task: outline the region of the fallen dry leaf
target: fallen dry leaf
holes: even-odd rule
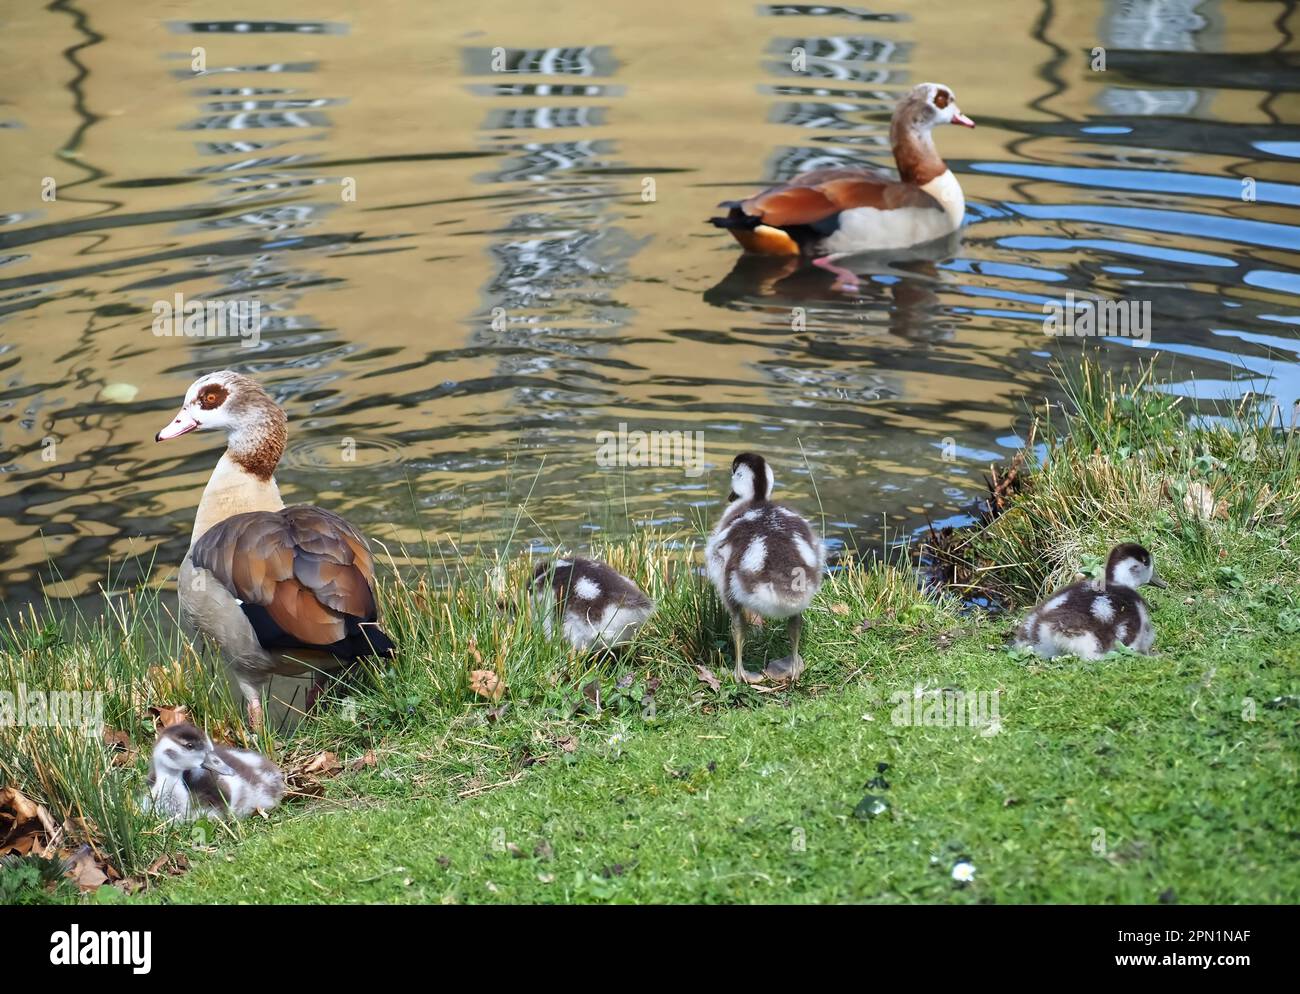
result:
[[[362,756],[352,761],[348,764],[348,768],[354,771],[377,766],[378,761],[374,750],[367,750]]]
[[[577,747],[576,737],[572,736],[565,736],[555,740],[555,745],[559,747],[564,753],[572,753],[576,751]]]
[[[317,776],[331,776],[339,772],[343,767],[335,753],[327,751],[322,751],[310,759],[299,771],[303,774]]]
[[[0,855],[10,852],[25,856],[35,850],[44,851],[56,834],[55,823],[45,807],[33,801],[16,788],[9,787],[0,789]]]
[[[75,882],[81,891],[86,892],[94,890],[108,882],[109,878],[96,860],[89,845],[85,845],[69,860],[65,876]]]
[[[105,726],[103,730],[103,741],[113,754],[112,759],[113,765],[118,766],[132,765],[136,757],[136,751],[132,745],[129,735],[125,732]]]
[[[847,603],[837,602],[830,606],[831,612],[837,615],[846,616],[851,613],[851,609]]]
[[[701,664],[697,664],[696,668],[698,681],[705,683],[715,692],[720,690],[720,682],[718,677],[707,667]]]
[[[335,753],[327,751],[323,751],[286,769],[285,774],[286,787],[289,792],[301,796],[321,796],[324,792],[323,781],[338,774],[344,768]]]
[[[479,696],[495,701],[501,698],[506,689],[504,680],[491,670],[475,669],[470,672],[470,689]]]
[[[156,730],[161,731],[174,725],[190,721],[191,717],[187,707],[183,705],[177,706],[151,706],[148,711],[155,719]]]
[[[1211,488],[1203,482],[1194,481],[1188,485],[1183,501],[1183,506],[1186,513],[1197,520],[1228,519],[1227,501],[1221,499],[1217,500]]]
[[[468,654],[472,657],[473,663],[470,669],[481,668],[483,664],[483,658],[481,653],[478,649],[474,638],[471,638],[467,649]]]

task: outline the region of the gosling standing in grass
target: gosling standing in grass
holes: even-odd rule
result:
[[[148,782],[152,809],[171,818],[189,821],[202,817],[245,817],[260,809],[266,810],[276,806],[285,792],[282,771],[273,762],[256,752],[215,745],[209,737],[192,724],[180,723],[162,730],[152,753]]]
[[[544,630],[549,637],[557,624],[565,640],[578,651],[584,651],[596,644],[608,649],[631,642],[654,610],[654,602],[632,581],[604,563],[579,557],[538,564],[532,580],[532,598],[543,619]]]
[[[1095,660],[1121,644],[1143,654],[1150,652],[1155,636],[1149,608],[1136,589],[1146,583],[1163,588],[1167,583],[1156,574],[1152,554],[1141,545],[1120,544],[1109,552],[1104,579],[1098,583],[1087,581],[1076,583],[1056,592],[1031,611],[1017,631],[1016,648],[1030,648],[1039,655],[1048,658],[1064,654],[1072,654],[1082,659]]]
[[[707,574],[730,613],[735,650],[735,679],[753,684],[768,678],[774,681],[795,681],[805,666],[798,652],[803,615],[820,586],[824,564],[824,547],[807,520],[796,512],[769,499],[775,482],[772,471],[761,456],[746,452],[733,459],[729,505],[707,542],[705,553]],[[768,619],[789,618],[788,631],[791,649],[789,657],[768,662],[761,674],[744,668],[745,610]]]

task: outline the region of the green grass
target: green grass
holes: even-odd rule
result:
[[[84,831],[128,878],[160,856],[188,859],[188,873],[156,879],[132,900],[181,902],[298,901],[611,901],[1296,902],[1300,876],[1293,854],[1299,832],[1300,556],[1297,435],[1261,427],[1187,429],[1179,406],[1138,382],[1118,386],[1089,371],[1071,385],[1074,409],[1065,422],[1038,428],[1052,443],[1045,465],[1032,468],[1010,509],[964,543],[975,577],[1015,603],[1096,565],[1113,542],[1136,539],[1151,547],[1171,589],[1150,592],[1158,633],[1156,655],[1045,662],[1004,648],[1014,617],[963,611],[956,598],[922,594],[910,568],[853,567],[829,577],[807,618],[804,648],[810,664],[798,688],[768,693],[732,684],[726,617],[696,568],[698,549],[649,536],[600,551],[657,597],[661,607],[639,643],[617,657],[577,656],[544,637],[519,596],[526,562],[434,562],[418,575],[390,573],[382,591],[387,625],[403,650],[389,666],[358,674],[291,733],[254,742],[288,764],[326,748],[346,763],[372,751],[376,762],[324,781],[324,796],[292,800],[263,819],[177,830],[135,810],[150,734],[147,706],[182,703],[223,736],[247,740],[235,704],[210,662],[187,651],[158,600],[145,592],[105,617],[61,624],[34,614],[10,629],[0,656],[0,683],[106,688],[105,721],[128,731],[142,753],[133,765],[113,767],[106,750],[57,729],[0,729],[0,787],[14,784],[61,819],[78,813],[93,824]],[[918,691],[997,695],[998,729],[894,720]],[[504,712],[469,691],[469,668],[496,669],[508,684]],[[1193,482],[1210,488],[1222,511],[1203,521],[1183,498]],[[785,654],[783,625],[756,636],[746,651]],[[975,865],[975,881],[962,887],[951,876],[959,859]],[[717,690],[698,677],[697,663],[719,677]],[[107,886],[93,900],[127,899]],[[868,794],[887,806],[870,818]]]

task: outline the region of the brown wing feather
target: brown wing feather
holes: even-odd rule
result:
[[[862,170],[838,169],[822,169],[800,174],[785,184],[771,188],[745,201],[740,205],[747,215],[760,218],[767,225],[783,227],[813,224],[844,210],[859,207],[869,207],[884,210],[906,207],[928,207],[942,209],[937,200],[915,185],[892,181],[878,174]]]
[[[190,556],[194,565],[208,570],[238,599],[265,607],[273,620],[289,635],[307,645],[326,646],[346,637],[348,618],[366,622],[375,621],[373,558],[364,539],[344,518],[319,508],[299,504],[276,512],[249,512],[226,519],[205,533],[195,545]]]

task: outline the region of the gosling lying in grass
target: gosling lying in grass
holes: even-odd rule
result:
[[[566,642],[579,651],[584,651],[593,646],[611,648],[631,642],[655,609],[654,602],[632,581],[605,563],[578,557],[539,564],[535,569],[531,587],[533,602],[541,614],[545,633],[550,636],[557,624]]]
[[[208,736],[190,723],[179,723],[163,730],[153,750],[148,779],[150,809],[174,819],[189,821],[202,817],[245,817],[260,809],[274,808],[283,796],[284,782],[282,772],[273,762],[256,752],[215,745]]]
[[[1104,579],[1098,583],[1086,581],[1073,584],[1054,593],[1031,611],[1017,631],[1015,648],[1029,648],[1046,659],[1068,653],[1087,660],[1097,659],[1121,645],[1143,654],[1151,652],[1155,636],[1149,608],[1136,589],[1145,583],[1164,588],[1167,583],[1156,574],[1152,554],[1141,545],[1120,544],[1109,552]]]

